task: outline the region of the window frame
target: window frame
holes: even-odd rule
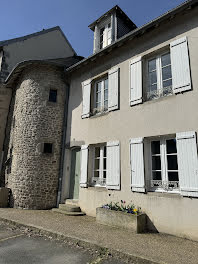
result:
[[[167,146],[166,141],[172,139],[176,140],[176,136],[175,135],[171,135],[169,136],[165,136],[155,137],[151,139],[149,139],[149,156],[150,170],[149,187],[150,191],[168,193],[180,193],[179,174],[179,168],[176,170],[172,170],[168,169],[168,158],[167,160],[168,155],[177,155],[177,164],[178,162],[178,151],[175,153],[168,154],[167,151]],[[154,141],[160,141],[160,153],[155,156],[160,155],[161,169],[162,170],[153,170],[152,165],[152,157],[156,154],[152,154],[151,143]],[[155,180],[161,182],[162,184],[158,186],[152,186],[153,178],[153,171],[161,171],[161,180]],[[168,172],[177,172],[178,174],[178,181],[169,181],[168,178]],[[168,186],[168,182],[172,182],[172,186],[175,182],[175,187],[170,187]],[[177,140],[176,142],[176,148],[177,146]]]
[[[92,166],[91,181],[91,185],[95,187],[106,187],[107,170],[107,166],[105,170],[104,167],[104,159],[106,159],[106,167],[107,165],[107,147],[106,143],[104,144],[100,144],[92,146],[92,157],[91,155],[92,161]],[[99,158],[96,158],[95,155],[96,148],[99,148],[100,150],[100,154]],[[95,169],[95,160],[98,159],[99,159],[99,169]],[[95,171],[98,171],[99,173],[99,177],[95,177]],[[106,147],[106,156],[104,156],[104,150]],[[104,177],[104,172],[106,172],[106,177]],[[98,179],[98,183],[97,181]]]
[[[93,114],[98,114],[108,112],[108,108],[109,92],[109,80],[108,75],[106,75],[99,79],[94,82],[94,95],[93,110]],[[97,91],[97,87],[98,83],[101,83],[101,94],[100,101],[97,102],[100,102],[100,110],[97,106],[96,97]],[[105,81],[107,80],[108,85],[107,90],[105,87]],[[107,91],[107,99],[105,99],[105,91],[106,89]],[[105,101],[107,101],[107,105],[105,109]]]
[[[157,99],[161,98],[162,97],[168,96],[173,94],[173,86],[168,86],[163,88],[163,82],[168,80],[172,80],[172,66],[171,57],[171,53],[170,49],[167,49],[162,52],[159,52],[152,56],[147,57],[146,60],[146,65],[145,69],[146,73],[146,80],[145,84],[146,88],[145,91],[145,95],[146,101]],[[153,60],[155,59],[156,63],[156,76],[157,80],[156,85],[157,83],[156,96],[154,93],[153,97],[149,96],[148,95],[149,92],[151,92],[150,88],[149,67],[149,62]],[[171,78],[164,80],[163,79],[162,72],[162,68],[170,66],[171,66]],[[162,66],[162,56],[167,55],[165,54],[170,54],[170,61],[171,63],[166,65],[167,66]],[[167,90],[169,92],[166,94],[163,93]]]
[[[112,36],[109,38],[109,31],[111,36],[112,34],[112,25],[111,20],[107,20],[109,21],[106,21],[99,26],[98,35],[99,33],[99,44],[98,42],[99,50],[100,50],[106,47],[111,44],[112,41],[110,41],[110,42],[109,44],[109,39],[111,40],[112,38]],[[101,34],[101,30],[104,28],[103,34]],[[101,36],[103,36],[103,40],[101,42]],[[109,26],[110,23],[110,28]],[[101,45],[102,43],[102,47]]]

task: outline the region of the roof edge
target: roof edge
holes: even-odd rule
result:
[[[80,68],[85,62],[86,64],[90,61],[92,61],[96,59],[96,57],[101,56],[103,52],[104,54],[110,51],[114,48],[120,46],[121,43],[131,39],[132,38],[141,33],[142,35],[146,33],[146,30],[167,19],[172,16],[177,14],[187,9],[193,5],[198,4],[198,0],[188,0],[183,3],[168,11],[147,23],[136,29],[130,32],[111,44],[103,49],[93,54],[81,61],[77,63],[66,69],[66,73],[67,71],[68,73],[78,68]]]

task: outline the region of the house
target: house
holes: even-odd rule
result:
[[[117,202],[122,199],[140,206],[149,218],[149,227],[162,232],[198,240],[197,224],[198,220],[198,166],[197,151],[198,113],[197,108],[198,92],[197,63],[198,59],[197,46],[198,24],[198,0],[190,0],[141,27],[137,28],[117,5],[89,26],[94,33],[93,55],[74,64],[69,67],[49,61],[30,61],[19,63],[5,81],[5,85],[14,89],[9,115],[11,128],[7,160],[12,160],[6,167],[7,186],[12,190],[12,206],[35,209],[45,209],[55,206],[56,200],[62,204],[67,198],[78,203],[82,210],[91,216],[95,216],[96,207],[111,201]]]
[[[0,41],[0,103],[1,101],[0,108],[0,172],[2,166],[4,153],[4,149],[3,144],[5,137],[5,131],[10,101],[12,94],[12,89],[4,88],[3,84],[5,80],[17,64],[23,61],[33,60],[37,60],[52,59],[50,60],[75,57],[76,53],[73,49],[65,36],[60,28],[61,27],[54,27],[49,29],[48,29],[18,38],[2,41]],[[4,181],[1,176],[0,181]]]

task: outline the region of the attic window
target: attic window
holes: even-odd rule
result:
[[[55,102],[53,103],[57,102],[57,90],[50,89],[49,96],[49,102]]]
[[[44,153],[52,154],[50,153],[52,153],[53,145],[52,143],[44,143],[43,152]]]

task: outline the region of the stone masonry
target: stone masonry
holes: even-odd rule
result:
[[[14,97],[11,103],[9,116],[11,121],[11,128],[5,174],[6,186],[10,188],[12,192],[11,201],[11,206],[16,208],[39,209],[48,209],[56,206],[60,161],[63,123],[65,97],[66,91],[66,86],[63,79],[61,71],[55,66],[43,66],[39,65],[27,69],[23,73],[13,94]],[[57,90],[57,103],[49,102],[49,93],[50,89]],[[43,147],[44,143],[53,143],[52,154],[43,152]]]

